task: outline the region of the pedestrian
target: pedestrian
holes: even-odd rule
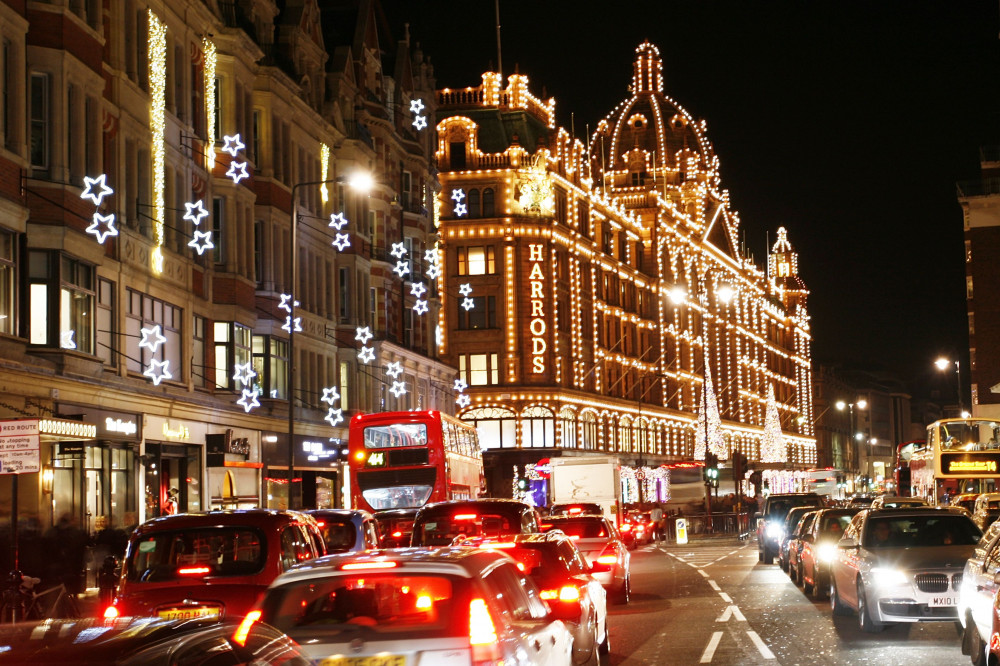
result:
[[[663,512],[659,504],[660,503],[654,503],[650,511],[651,521],[654,527],[654,539],[664,540],[664,521]]]
[[[177,513],[178,507],[178,496],[179,490],[175,487],[171,487],[168,491],[166,499],[164,503],[163,512],[164,515],[173,515]]]

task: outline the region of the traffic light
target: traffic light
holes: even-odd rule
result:
[[[704,481],[706,485],[710,485],[714,487],[718,487],[718,458],[714,453],[706,452],[705,465],[703,472]]]
[[[518,490],[523,492],[529,490],[529,479],[521,477],[517,481],[517,486]]]
[[[734,451],[732,461],[732,476],[734,480],[738,482],[743,480],[745,477],[747,466],[747,457],[742,451]]]

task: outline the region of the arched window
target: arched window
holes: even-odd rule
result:
[[[482,201],[483,217],[495,217],[494,189],[490,188],[485,188],[483,191]]]
[[[480,447],[484,449],[501,448],[516,448],[516,415],[512,410],[491,407],[470,410],[462,414],[462,420],[472,424],[476,427],[479,435]]]
[[[527,448],[545,448],[554,446],[554,416],[551,410],[540,406],[533,406],[525,409],[521,414],[522,424],[522,447]]]
[[[470,218],[477,218],[481,217],[480,198],[480,193],[478,189],[470,189],[467,194],[468,216]]]
[[[561,429],[561,448],[567,449],[572,448],[578,448],[576,422],[576,415],[572,409],[568,408],[563,408],[560,413]]]
[[[619,442],[618,451],[628,453],[633,452],[633,441],[631,425],[632,421],[629,417],[623,416],[620,421],[618,430],[619,438]]]
[[[580,448],[588,450],[596,450],[598,446],[598,439],[597,420],[594,412],[590,411],[583,413],[580,418],[582,426],[582,439],[580,443]]]

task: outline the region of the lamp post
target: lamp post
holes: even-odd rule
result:
[[[294,460],[295,454],[294,437],[295,433],[294,390],[296,370],[295,343],[295,317],[298,270],[297,252],[298,224],[298,215],[297,190],[302,187],[311,187],[335,183],[348,183],[351,188],[361,192],[371,190],[372,180],[368,174],[359,172],[349,177],[341,176],[329,179],[296,183],[292,186],[291,193],[292,208],[289,267],[290,278],[289,287],[290,292],[287,305],[288,321],[288,410],[288,509],[296,509],[298,503],[293,492],[294,480]]]
[[[935,362],[935,366],[941,371],[946,371],[953,362],[956,374],[957,386],[957,397],[959,413],[959,417],[964,417],[963,396],[960,368],[960,363],[957,359],[953,361],[945,357],[940,357]]]
[[[842,400],[838,400],[835,405],[838,410],[843,411],[845,408],[849,410],[849,426],[851,433],[850,438],[856,442],[861,441],[860,433],[857,434],[854,417],[854,408],[865,409],[867,406],[867,400],[860,399],[852,403],[848,403]],[[858,465],[855,469],[860,472],[860,468]],[[856,448],[856,450],[860,456],[860,449]]]

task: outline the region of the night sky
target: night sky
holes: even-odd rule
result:
[[[801,273],[809,289],[815,361],[875,370],[890,370],[917,386],[937,382],[931,362],[940,354],[967,354],[962,221],[955,184],[979,177],[979,147],[1000,145],[1000,22],[997,2],[965,0],[866,2],[710,0],[606,2],[500,0],[503,70],[528,74],[533,95],[556,98],[559,123],[581,138],[628,95],[634,50],[645,39],[658,46],[664,61],[665,92],[696,118],[707,120],[708,134],[721,161],[722,182],[742,220],[742,237],[760,267],[766,266],[766,249],[778,226],[785,226],[799,255]],[[384,0],[394,31],[409,21],[411,38],[433,62],[438,88],[479,86],[482,72],[497,66],[494,0]]]

